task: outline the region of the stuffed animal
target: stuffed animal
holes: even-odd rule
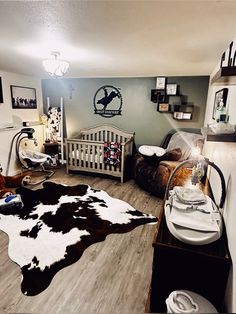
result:
[[[14,188],[27,185],[30,181],[31,180],[30,173],[26,173],[13,176],[5,176],[1,174],[2,172],[2,168],[0,163],[0,198],[6,197],[12,194],[15,194],[14,190],[10,188]]]
[[[60,129],[61,113],[60,107],[49,107],[48,114],[48,119],[47,123],[48,127],[48,130],[50,134],[50,138],[49,139],[53,142],[57,142],[59,133],[60,133]]]

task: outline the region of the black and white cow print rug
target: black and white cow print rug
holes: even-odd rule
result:
[[[87,247],[94,243],[99,242],[104,240],[108,234],[115,233],[124,233],[130,231],[140,225],[148,223],[157,223],[157,218],[151,215],[143,213],[135,209],[127,203],[121,200],[110,197],[105,191],[93,189],[87,185],[66,186],[57,184],[50,182],[45,182],[42,188],[34,191],[26,188],[21,188],[16,191],[21,195],[24,207],[20,209],[0,209],[0,229],[9,235],[9,257],[21,267],[22,273],[21,289],[24,294],[30,296],[38,294],[48,287],[55,274],[61,269],[78,261]]]

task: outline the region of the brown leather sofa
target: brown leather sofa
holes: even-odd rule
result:
[[[177,138],[177,132],[182,132],[178,134],[189,135],[185,133],[191,133],[190,137],[195,137],[195,133],[197,138],[201,137],[199,129],[173,129],[166,135],[162,142],[160,146],[167,149],[166,153],[162,156],[158,157],[154,155],[150,157],[137,153],[135,157],[135,182],[142,188],[152,194],[163,199],[168,180],[172,172],[175,168],[183,160],[183,153],[180,147],[176,147],[172,149],[168,150],[171,138],[175,133]],[[184,185],[189,178],[191,174],[191,170],[187,168],[181,168],[178,172],[173,180],[173,186],[178,185]],[[171,143],[170,147],[175,147],[174,143]],[[183,141],[185,140],[183,137]],[[202,141],[203,144],[203,138]]]

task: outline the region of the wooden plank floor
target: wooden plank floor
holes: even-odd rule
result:
[[[78,262],[58,272],[51,284],[46,290],[37,296],[29,297],[22,294],[20,289],[21,275],[20,268],[8,258],[8,236],[0,230],[0,312],[22,313],[144,313],[151,277],[153,248],[152,243],[156,225],[143,225],[127,233],[109,235],[104,242],[94,244],[88,248]],[[137,209],[158,216],[162,201],[142,190],[131,180],[123,184],[115,180],[78,174],[66,175],[64,169],[60,169],[49,181],[71,185],[84,183],[96,188],[105,190],[110,196],[124,200]]]

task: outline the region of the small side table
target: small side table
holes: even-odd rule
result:
[[[53,143],[49,142],[51,143],[46,143],[42,144],[44,145],[44,150],[45,154],[47,154],[51,156],[55,161],[55,166],[58,166],[59,164],[59,144],[57,143]]]
[[[46,143],[42,144],[44,145],[44,150],[46,155],[47,154],[51,156],[53,156],[57,154],[59,154],[59,147],[58,143],[53,143],[49,142],[51,143]]]

